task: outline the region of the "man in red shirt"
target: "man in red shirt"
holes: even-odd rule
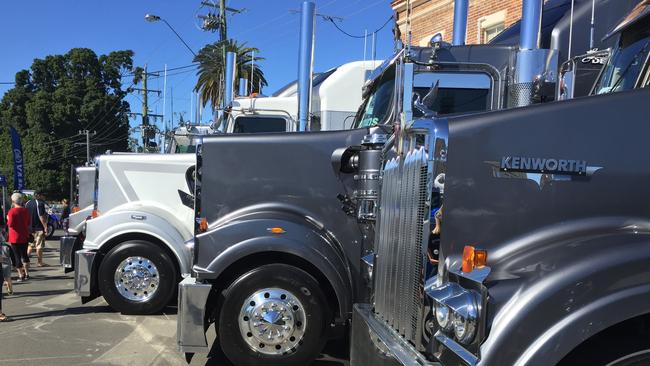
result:
[[[22,207],[23,197],[21,193],[15,193],[11,195],[12,202],[12,206],[7,215],[7,222],[9,229],[8,242],[12,245],[15,261],[15,265],[19,273],[18,282],[29,279],[29,257],[27,253],[27,249],[29,238],[29,230],[31,217],[29,212],[26,208]]]

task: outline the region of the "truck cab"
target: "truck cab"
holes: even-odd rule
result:
[[[361,88],[371,71],[381,64],[381,61],[354,61],[314,75],[312,83],[312,109],[313,113],[310,131],[349,129],[362,98],[361,93]],[[238,97],[233,100],[225,122],[224,132],[229,133],[288,132],[297,130],[298,111],[297,82],[292,82],[279,90],[269,97],[243,96]]]
[[[355,304],[352,324],[351,365],[644,365],[650,363],[650,274],[645,264],[650,256],[644,229],[650,217],[646,202],[648,169],[644,155],[648,127],[644,103],[650,96],[646,81],[648,62],[642,39],[648,28],[648,1],[641,1],[613,34],[619,40],[596,85],[603,93],[567,101],[461,116],[438,116],[402,121],[389,138],[392,153],[381,161],[381,191],[377,204],[378,215],[372,256],[363,262],[373,288],[370,302]],[[405,63],[405,86],[416,76]],[[613,152],[601,149],[616,140],[622,147]],[[401,115],[408,115],[410,104],[402,104]],[[360,160],[356,164],[361,166],[377,162]],[[444,173],[443,185],[435,178]],[[440,256],[431,257],[432,248]]]
[[[84,303],[102,295],[112,308],[127,314],[146,314],[158,311],[170,302],[175,292],[175,287],[182,275],[190,271],[190,259],[184,243],[192,237],[194,220],[193,209],[193,177],[196,161],[195,154],[118,154],[102,155],[96,159],[96,186],[92,214],[85,222],[83,248],[75,251],[75,290]]]

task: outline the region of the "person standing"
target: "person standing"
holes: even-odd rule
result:
[[[2,238],[2,242],[0,242],[0,265],[2,266],[2,270],[4,279],[4,284],[7,288],[7,292],[9,295],[13,295],[13,286],[12,279],[11,275],[12,263],[14,259],[13,253],[10,246],[8,245],[3,236]]]
[[[45,244],[45,239],[48,227],[47,226],[47,219],[48,215],[45,206],[42,195],[38,192],[34,192],[33,199],[29,200],[25,206],[29,211],[31,219],[31,232],[33,236],[33,240],[28,247],[28,256],[35,248],[37,255],[37,267],[44,267],[47,265],[43,261],[43,251]]]
[[[19,274],[18,283],[29,278],[29,257],[27,253],[28,241],[29,241],[30,213],[26,208],[22,207],[23,197],[21,193],[15,193],[11,195],[12,206],[7,215],[7,222],[9,230],[8,240],[12,247],[14,255],[14,262]]]
[[[69,224],[69,217],[71,212],[70,209],[69,204],[69,200],[65,197],[62,201],[63,208],[62,206],[62,208],[61,221],[66,235],[68,234]]]

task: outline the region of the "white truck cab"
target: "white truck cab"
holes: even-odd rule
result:
[[[374,61],[358,61],[347,63],[314,76],[312,91],[312,112],[311,131],[326,130],[338,130],[350,128],[354,117],[362,101],[362,87],[368,75],[382,61]],[[297,83],[293,81],[269,97],[238,97],[233,100],[231,109],[224,127],[224,133],[249,133],[274,131],[278,132],[297,131],[298,110]]]
[[[189,273],[191,266],[190,251],[184,246],[185,242],[193,237],[194,228],[193,191],[194,168],[196,163],[196,154],[114,154],[97,157],[97,189],[95,197],[93,215],[86,221],[84,247],[75,253],[75,289],[85,303],[100,295],[115,309],[124,313],[145,314],[159,311],[171,301],[177,284],[183,274]]]

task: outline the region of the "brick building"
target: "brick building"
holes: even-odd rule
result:
[[[467,44],[485,43],[495,36],[504,29],[521,18],[522,0],[469,0],[466,41]],[[453,30],[454,0],[411,0],[412,11],[411,16],[412,45],[427,45],[432,36],[440,32],[446,42],[451,42]],[[396,14],[397,23],[402,34],[402,40],[406,39],[407,0],[392,0],[391,5]]]

